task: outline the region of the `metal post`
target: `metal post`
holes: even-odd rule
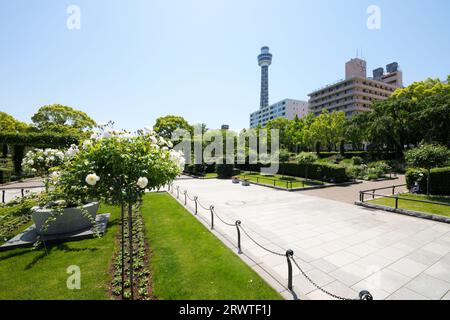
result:
[[[214,228],[214,206],[212,205],[210,206],[211,218],[211,230],[215,229]]]
[[[395,195],[395,186],[393,186],[392,191],[392,195]]]
[[[372,198],[375,199],[375,190],[373,190],[372,193]]]
[[[198,211],[198,205],[197,200],[198,202],[198,197],[196,196],[194,197],[195,205],[195,215],[197,215]]]
[[[369,291],[365,290],[364,290],[360,292],[359,295],[360,300],[373,300],[373,296],[371,295]]]
[[[24,196],[24,190],[22,187],[21,192],[22,199]]]
[[[122,299],[124,299],[124,292],[125,272],[125,257],[124,259],[125,254],[124,233],[124,210],[125,212],[124,204],[122,204],[121,209],[121,250],[122,248],[121,255],[121,275],[122,279],[121,286]]]
[[[365,193],[363,192],[361,192],[361,202],[364,202],[364,197]]]
[[[2,203],[5,203],[5,198],[6,190],[2,190]]]
[[[239,228],[241,224],[241,221],[237,220],[235,224],[237,229],[238,243],[238,254],[241,254],[242,253],[241,246],[241,239],[240,230]]]
[[[132,213],[133,207],[132,209],[132,205],[130,202],[128,209],[128,223],[129,251],[129,269],[130,267],[129,274],[130,285],[131,295],[131,300],[134,300],[134,295],[133,274],[133,244],[132,223]]]
[[[293,251],[289,249],[289,250],[286,251],[286,255],[288,266],[288,289],[292,291],[293,290],[292,279],[292,264],[290,259],[292,258],[294,253]]]
[[[186,207],[187,203],[187,190],[185,190],[184,193],[184,204]]]
[[[398,201],[399,199],[396,195],[395,200],[395,209],[398,209]]]
[[[274,178],[273,182],[274,184],[274,188],[276,185],[276,180]]]

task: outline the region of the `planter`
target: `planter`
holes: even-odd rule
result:
[[[242,182],[242,186],[250,186],[250,184],[249,180],[245,179],[243,179]]]
[[[45,209],[38,207],[34,207],[32,210],[32,218],[36,227],[36,232],[40,235],[50,235],[67,234],[83,230],[92,228],[92,224],[89,219],[82,215],[81,210],[77,208],[66,208],[61,215],[57,215],[55,220],[51,222],[45,230],[43,230],[43,226],[47,220],[54,214],[54,210],[50,209]],[[98,202],[93,202],[85,205],[83,207],[88,213],[95,220],[99,205]]]
[[[239,178],[235,177],[232,178],[232,183],[237,184],[239,184],[240,181]]]

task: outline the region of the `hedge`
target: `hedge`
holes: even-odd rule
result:
[[[71,135],[60,134],[46,133],[2,133],[0,136],[0,144],[30,146],[38,148],[61,148],[70,146],[72,144],[78,144],[79,138],[75,136]]]
[[[340,166],[328,164],[313,164],[307,166],[307,177],[310,179],[328,181],[333,181],[338,183],[343,182],[350,180],[350,179],[346,172],[345,168]],[[305,165],[303,165],[292,163],[280,163],[279,166],[278,174],[305,178]],[[260,164],[239,164],[235,166],[241,170],[248,171],[260,171],[263,166]]]
[[[217,164],[216,167],[216,173],[218,174],[218,178],[223,179],[231,178],[235,172],[233,164]]]
[[[436,195],[450,195],[450,167],[443,168],[432,169],[431,172],[430,193]],[[421,193],[425,193],[427,186],[427,179],[428,175],[427,170],[414,168],[409,168],[406,173],[406,180],[408,189],[414,188],[416,182],[418,182]],[[424,174],[421,179],[420,174]]]
[[[2,184],[10,181],[11,179],[11,170],[9,169],[0,168],[0,184]]]

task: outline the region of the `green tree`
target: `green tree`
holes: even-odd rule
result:
[[[24,130],[28,127],[27,126],[26,124],[17,120],[12,116],[4,112],[0,112],[0,132],[2,133],[11,132],[15,132]]]
[[[47,105],[40,108],[31,118],[37,129],[41,131],[50,131],[56,133],[75,134],[81,134],[86,131],[92,129],[96,124],[94,120],[89,117],[86,113],[64,105],[55,104],[53,105]]]
[[[298,155],[296,159],[298,164],[300,165],[304,165],[305,169],[305,179],[308,179],[308,167],[315,163],[318,159],[317,155],[313,153],[307,152],[303,152],[299,154]]]
[[[423,168],[427,170],[427,195],[429,195],[431,191],[430,189],[431,169],[441,166],[445,165],[450,159],[450,154],[449,150],[445,147],[440,145],[427,144],[423,144],[418,147],[410,150],[405,153],[405,158],[407,162],[410,166],[416,167]]]
[[[192,134],[193,132],[193,128],[184,118],[180,116],[169,115],[167,116],[158,118],[153,128],[155,132],[162,137],[169,140],[172,138],[172,134],[179,130],[185,130]]]
[[[268,130],[268,138],[270,142],[270,130],[278,130],[279,132],[279,138],[280,146],[283,148],[287,148],[291,142],[290,143],[290,138],[288,135],[288,130],[290,122],[291,121],[286,118],[282,117],[279,117],[269,121],[266,126]]]

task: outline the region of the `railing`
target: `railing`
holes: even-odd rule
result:
[[[425,200],[416,199],[404,197],[394,192],[399,189],[398,188],[407,186],[403,184],[394,186],[368,190],[360,191],[359,200],[360,202],[365,203],[368,201],[374,200],[377,198],[386,198],[393,199],[394,203],[393,209],[399,209],[399,204],[400,200],[402,201],[406,201],[418,203],[423,203],[428,204],[445,206],[450,208],[450,204],[448,203]],[[392,193],[389,195],[378,193],[376,192],[382,190],[392,190]]]
[[[8,195],[17,196],[15,197],[20,196],[23,198],[26,194],[28,192],[32,189],[44,188],[43,184],[42,186],[38,186],[20,187],[2,187],[0,188],[1,196],[1,203],[5,204],[6,202],[6,196],[8,192]]]
[[[321,181],[311,180],[312,181],[302,180],[287,180],[275,179],[267,177],[264,177],[257,173],[250,172],[250,174],[242,174],[238,176],[241,177],[239,178],[248,180],[250,182],[255,182],[258,184],[260,184],[260,181],[264,181],[261,184],[268,185],[272,185],[275,187],[282,187],[286,186],[286,189],[293,189],[293,183],[301,183],[303,189],[304,188],[309,184],[311,184],[324,185],[325,183]],[[265,180],[270,182],[270,184],[264,183]]]
[[[293,294],[293,274],[292,265],[293,263],[300,272],[315,288],[332,297],[339,300],[358,300],[356,299],[339,296],[324,289],[314,282],[304,271],[299,265],[295,259],[296,257],[291,249],[283,250],[283,252],[278,252],[268,248],[257,241],[254,238],[246,228],[244,228],[242,221],[238,220],[233,222],[227,221],[217,213],[214,205],[209,205],[209,206],[202,204],[197,196],[189,195],[187,190],[180,192],[180,186],[175,186],[172,184],[168,184],[168,192],[185,206],[188,206],[188,200],[194,202],[194,215],[202,219],[205,223],[209,224],[211,230],[215,230],[215,217],[224,225],[231,228],[236,228],[236,245],[238,254],[243,254],[241,243],[241,232],[251,241],[268,253],[281,257],[285,257],[286,259],[288,270],[288,282],[287,287]],[[368,291],[364,290],[359,293],[359,300],[373,300],[372,296]],[[200,208],[208,212],[209,219],[200,214]]]

